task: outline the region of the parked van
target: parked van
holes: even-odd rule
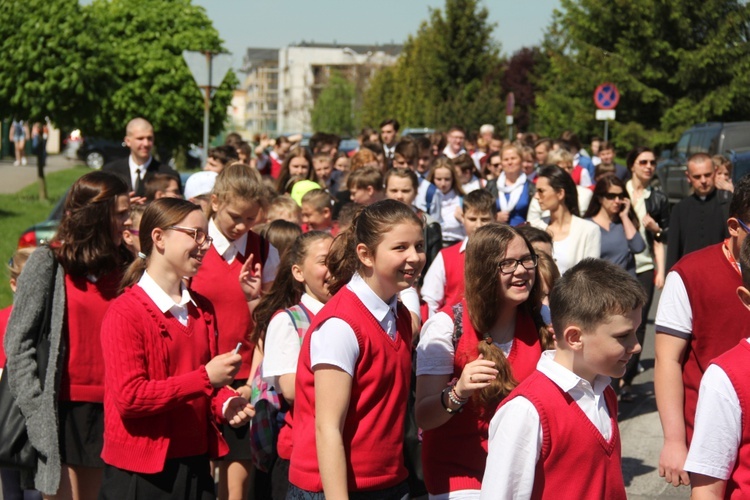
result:
[[[713,122],[695,125],[682,134],[673,151],[665,151],[662,155],[663,160],[657,167],[657,176],[661,184],[662,189],[668,196],[671,202],[676,203],[691,193],[686,177],[686,161],[694,153],[704,152],[710,155],[721,154],[738,154],[750,151],[750,121],[743,122]]]

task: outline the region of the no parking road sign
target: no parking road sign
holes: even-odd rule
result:
[[[615,109],[620,100],[620,94],[617,88],[613,83],[605,82],[600,85],[595,89],[593,97],[595,104],[598,109],[607,110]]]

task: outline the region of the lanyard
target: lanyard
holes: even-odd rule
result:
[[[741,270],[740,266],[735,259],[729,249],[729,239],[725,239],[723,245],[724,254],[727,259],[734,269],[741,275]]]

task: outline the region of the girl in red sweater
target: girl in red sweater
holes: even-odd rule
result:
[[[282,500],[286,498],[289,481],[288,476],[292,445],[292,410],[295,397],[295,378],[301,343],[313,319],[330,297],[328,289],[329,274],[325,263],[332,241],[331,235],[321,231],[312,231],[299,236],[282,258],[279,272],[272,288],[262,299],[253,314],[255,324],[253,339],[263,352],[263,361],[255,381],[263,380],[283,397],[287,408],[284,423],[279,432],[277,447],[278,458],[272,471],[273,498]]]
[[[423,429],[423,466],[426,485],[431,499],[478,498],[487,455],[489,423],[499,402],[522,380],[534,371],[542,350],[552,346],[552,339],[540,316],[542,293],[536,271],[537,257],[532,247],[518,231],[510,226],[493,223],[476,230],[466,247],[465,268],[465,299],[458,304],[450,304],[426,322],[422,329],[417,350],[417,391],[416,416],[418,425]],[[490,270],[495,273],[495,279],[488,279]]]
[[[40,247],[30,256],[28,264],[19,279],[14,309],[7,327],[5,343],[11,389],[24,415],[32,444],[45,458],[39,459],[34,475],[35,487],[47,495],[55,495],[59,498],[93,498],[99,490],[104,464],[101,459],[103,424],[104,372],[100,339],[101,324],[108,307],[117,295],[123,268],[132,258],[122,244],[122,231],[130,225],[128,186],[115,175],[100,171],[86,174],[74,183],[67,196],[59,229],[49,245]],[[46,311],[50,312],[49,335],[50,342],[49,357],[44,380],[40,380],[34,346]]]
[[[215,309],[219,335],[219,352],[228,352],[241,342],[242,365],[231,386],[245,398],[250,400],[251,390],[248,384],[253,368],[254,344],[249,340],[253,328],[251,313],[258,301],[262,286],[268,289],[274,280],[279,260],[278,251],[265,240],[251,230],[262,210],[265,193],[260,176],[256,170],[242,164],[234,164],[224,168],[217,178],[212,192],[209,213],[208,234],[213,240],[213,245],[207,251],[200,270],[191,281],[191,288],[211,301]],[[249,427],[233,428],[224,425],[223,434],[229,445],[230,451],[220,463],[220,498],[246,499],[252,470]]]
[[[241,356],[233,350],[217,355],[216,328],[211,303],[199,294],[188,291],[182,278],[195,276],[212,241],[207,234],[207,221],[197,205],[180,199],[164,198],[151,203],[144,213],[139,230],[141,252],[125,274],[122,285],[128,289],[109,307],[102,329],[102,345],[105,363],[105,435],[102,456],[106,464],[100,498],[214,498],[214,486],[208,458],[226,453],[227,448],[215,423],[226,420],[233,426],[245,425],[254,411],[246,400],[225,386],[231,382],[242,361]]]
[[[355,217],[351,226],[334,239],[327,261],[330,274],[329,289],[334,295],[316,316],[302,344],[295,383],[294,440],[290,465],[288,498],[356,498],[366,493],[368,498],[399,499],[408,495],[407,474],[403,458],[404,422],[411,371],[411,319],[405,307],[397,301],[397,294],[415,282],[425,262],[421,221],[408,206],[394,200],[383,200],[365,208]]]

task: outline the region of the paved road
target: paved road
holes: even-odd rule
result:
[[[25,166],[13,166],[13,159],[9,157],[0,160],[0,194],[12,194],[27,186],[36,182],[37,178],[36,157],[28,157],[29,163]],[[79,160],[69,160],[62,155],[52,155],[47,158],[47,164],[45,168],[45,173],[49,173],[74,167],[83,163]]]

